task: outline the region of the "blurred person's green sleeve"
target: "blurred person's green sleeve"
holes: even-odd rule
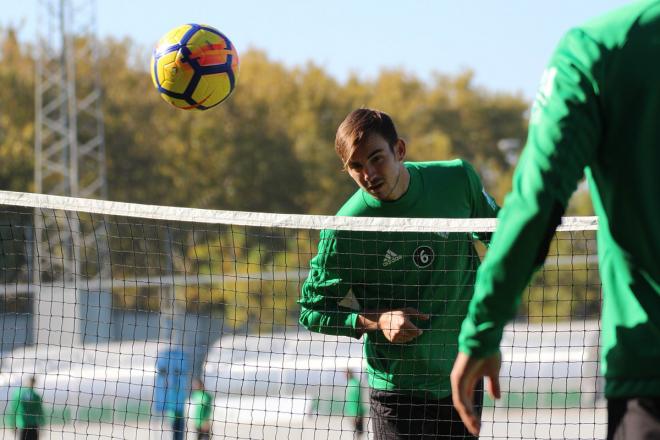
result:
[[[46,418],[45,413],[43,407],[43,398],[39,395],[37,394],[39,411],[38,418],[38,426],[42,426],[46,424]]]
[[[5,415],[5,426],[11,429],[17,428],[17,417],[19,409],[20,403],[20,389],[14,392],[10,401],[7,407]]]
[[[528,140],[514,175],[512,191],[506,198],[499,216],[500,221],[485,259],[478,273],[474,294],[459,337],[459,350],[471,356],[483,357],[498,351],[504,325],[515,316],[521,300],[521,296],[533,273],[543,263],[556,227],[561,221],[567,202],[583,175],[585,166],[591,162],[600,143],[602,132],[598,86],[594,77],[599,69],[600,46],[581,30],[577,29],[568,33],[559,44],[546,70],[531,115]]]
[[[203,398],[201,403],[201,407],[200,416],[201,422],[206,422],[210,420],[212,416],[213,408],[213,396],[204,390],[203,394]]]

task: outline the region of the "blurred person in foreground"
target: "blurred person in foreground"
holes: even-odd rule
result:
[[[189,401],[189,414],[196,432],[198,440],[209,440],[211,431],[211,419],[213,411],[213,398],[212,394],[205,390],[203,382],[198,378],[192,379],[192,389]]]
[[[310,261],[310,273],[302,286],[300,324],[314,332],[365,339],[364,348],[370,393],[370,412],[375,439],[446,438],[451,434],[453,438],[471,437],[452,406],[449,375],[457,349],[457,336],[470,299],[479,260],[473,241],[475,237],[488,242],[489,234],[429,232],[376,232],[323,230],[321,234],[317,255]],[[484,189],[475,170],[466,161],[404,162],[407,145],[399,136],[391,118],[381,111],[363,108],[349,113],[337,130],[335,149],[346,171],[359,188],[338,212],[338,216],[367,217],[467,218],[495,217],[498,207]]]
[[[13,394],[6,416],[6,423],[7,427],[17,430],[17,438],[21,440],[37,440],[39,437],[39,427],[44,424],[44,418],[42,400],[40,396],[35,390],[36,379],[33,375],[26,379],[25,384],[16,390]]]
[[[601,367],[606,381],[605,394],[608,400],[608,439],[641,439],[660,438],[660,143],[660,0],[633,3],[569,31],[560,42],[545,72],[531,115],[528,140],[514,176],[512,192],[506,199],[492,244],[478,274],[474,296],[459,337],[459,352],[451,375],[454,403],[470,432],[477,436],[480,429],[480,417],[473,409],[471,394],[475,383],[486,375],[488,392],[499,398],[500,342],[504,325],[516,314],[522,293],[534,270],[543,263],[554,231],[579,180],[586,174],[599,224],[597,237],[600,272],[603,294]]]

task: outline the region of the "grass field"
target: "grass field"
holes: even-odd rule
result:
[[[483,415],[482,439],[603,439],[606,435],[606,409],[533,409],[487,408]],[[213,427],[214,437],[226,439],[247,439],[306,440],[311,439],[348,440],[354,438],[350,419],[339,417],[313,416],[289,422],[289,426],[272,423],[267,421],[253,424],[247,423],[216,422]],[[66,440],[127,439],[151,440],[168,438],[167,429],[162,426],[160,419],[152,419],[150,423],[146,421],[123,424],[75,422],[60,426],[53,426],[43,431],[39,439],[59,439]],[[13,433],[5,429],[1,439],[13,439]],[[189,433],[187,439],[194,439],[194,435]]]

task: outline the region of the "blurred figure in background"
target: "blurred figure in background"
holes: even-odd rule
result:
[[[173,440],[183,440],[185,432],[185,404],[190,392],[190,375],[191,367],[189,357],[183,350],[167,348],[158,353],[156,364],[156,376],[154,394],[154,408],[156,412],[162,414],[163,420],[171,427]]]
[[[189,401],[189,414],[196,432],[198,440],[206,440],[210,438],[211,428],[211,419],[213,411],[213,396],[209,392],[205,390],[203,382],[198,378],[192,379],[192,390]]]
[[[356,377],[350,369],[346,369],[346,373],[347,383],[344,406],[344,416],[349,417],[353,419],[354,431],[357,438],[361,438],[364,433],[364,415],[366,414],[365,407],[362,400],[361,385],[359,377]]]
[[[6,425],[10,428],[17,430],[17,438],[21,440],[37,440],[39,437],[39,427],[44,424],[44,419],[42,401],[41,397],[34,389],[36,382],[35,376],[30,376],[26,380],[24,385],[16,390],[13,395],[6,414]]]

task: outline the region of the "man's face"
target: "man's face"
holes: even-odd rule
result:
[[[405,191],[400,189],[403,183],[402,174],[404,170],[403,159],[405,155],[405,144],[403,140],[399,139],[392,149],[384,138],[378,134],[372,134],[363,145],[357,148],[347,163],[347,170],[352,179],[363,189],[377,199],[385,201],[397,200]]]

